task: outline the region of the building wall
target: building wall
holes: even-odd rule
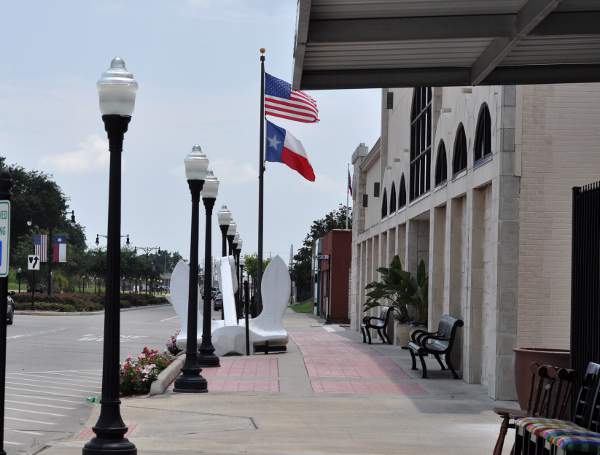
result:
[[[517,121],[517,146],[521,167],[520,205],[519,280],[518,345],[522,347],[569,349],[571,248],[571,207],[572,187],[597,181],[600,173],[600,86],[596,84],[525,86],[517,89],[518,116]]]

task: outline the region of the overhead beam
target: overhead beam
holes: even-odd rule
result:
[[[297,43],[325,44],[415,40],[514,37],[518,22],[518,14],[490,14],[484,15],[408,17],[326,20],[313,19],[310,23],[310,30],[305,37],[301,35],[308,31],[308,21],[301,24],[307,26],[297,30]],[[555,12],[550,15],[531,31],[530,35],[535,36],[579,35],[600,34],[600,11],[588,12]],[[299,10],[299,18],[306,14]],[[301,1],[300,8],[306,8]]]
[[[329,20],[312,20],[310,25],[309,40],[310,44],[329,43],[342,43],[442,39],[479,38],[488,38],[510,36],[514,28],[517,15],[507,14],[500,15],[446,16],[377,18],[359,19]]]
[[[412,69],[394,69],[325,71],[304,71],[301,89],[312,90],[359,89],[366,88],[432,86],[470,86],[470,68],[464,68],[434,68]],[[498,67],[479,85],[547,84],[566,83],[600,82],[600,65],[586,65],[575,64],[571,65],[544,65],[509,67]]]
[[[306,44],[308,40],[308,33],[310,18],[310,12],[312,4],[312,0],[300,0],[298,3],[296,30],[294,53],[294,64],[292,82],[293,87],[297,89],[301,84],[305,53],[306,49]]]
[[[496,38],[483,52],[473,65],[471,72],[471,85],[478,85],[489,76],[511,51],[521,39],[525,37],[549,15],[559,4],[562,0],[528,0],[517,15],[515,29],[510,37]]]

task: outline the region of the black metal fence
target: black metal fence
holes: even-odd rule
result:
[[[600,362],[600,181],[586,186],[573,188],[572,251],[571,334],[571,366],[578,372],[580,382],[588,362],[593,361]]]

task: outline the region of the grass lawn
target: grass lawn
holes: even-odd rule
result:
[[[301,302],[291,306],[291,307],[295,312],[300,313],[313,313],[314,305],[312,299],[310,299],[303,302]]]

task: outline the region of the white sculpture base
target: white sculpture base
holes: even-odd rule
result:
[[[254,345],[287,346],[288,340],[288,334],[283,325],[283,317],[288,304],[291,287],[291,282],[287,267],[280,257],[276,256],[270,263],[264,273],[261,287],[263,304],[263,310],[257,318],[250,319],[250,337],[251,351],[254,351]],[[222,257],[219,264],[220,282],[223,301],[223,309],[225,320],[215,320],[211,321],[212,335],[212,340],[216,355],[221,356],[232,354],[244,354],[246,350],[245,343],[245,320],[237,320],[234,295],[238,279],[234,276],[235,268],[231,266],[233,257]],[[177,340],[177,345],[184,350],[187,338],[187,299],[189,283],[189,268],[188,263],[182,260],[176,266],[172,274],[169,300],[173,305],[181,323],[182,328]],[[199,308],[197,338],[200,345],[202,336],[202,308]],[[200,296],[198,302],[203,302]]]

